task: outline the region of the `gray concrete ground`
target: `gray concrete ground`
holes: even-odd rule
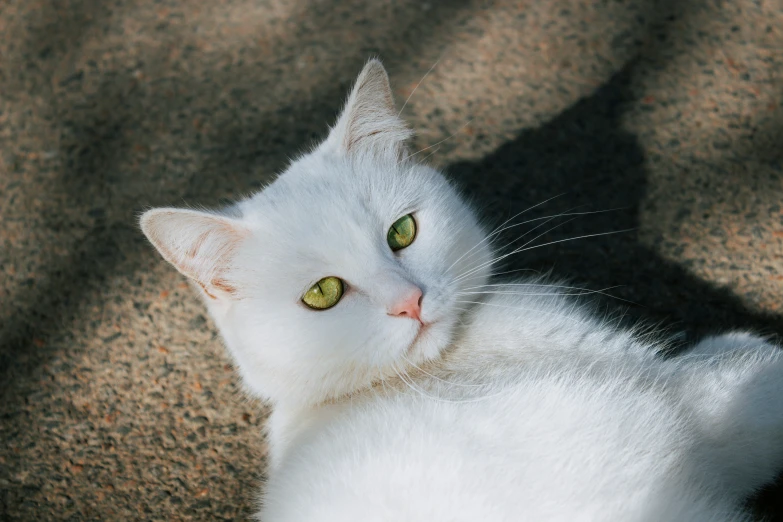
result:
[[[414,144],[418,150],[452,137],[419,155],[448,170],[493,220],[562,193],[532,217],[574,209],[616,211],[581,217],[543,236],[540,243],[629,228],[632,232],[554,244],[524,253],[509,266],[549,271],[595,289],[617,286],[610,293],[633,303],[608,299],[602,306],[698,336],[706,331],[748,327],[773,335],[783,334],[783,152],[783,2],[779,0],[647,0],[451,1],[447,2],[300,0],[6,0],[0,4],[0,433],[0,518],[12,520],[170,520],[239,519],[251,513],[254,493],[264,476],[263,406],[244,397],[209,319],[182,278],[153,252],[135,226],[138,212],[152,205],[216,205],[261,186],[295,154],[324,133],[366,58],[378,54],[387,64],[400,103],[434,62],[441,60],[407,103],[404,114],[419,132]],[[777,486],[754,501],[759,510],[783,520],[783,487]]]

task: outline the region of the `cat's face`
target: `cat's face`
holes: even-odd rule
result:
[[[315,402],[347,393],[438,356],[450,344],[468,298],[458,293],[487,282],[490,250],[472,213],[440,173],[405,159],[404,139],[410,135],[393,110],[387,76],[378,61],[366,65],[339,121],[321,147],[296,161],[277,180],[260,193],[220,214],[170,209],[153,209],[142,217],[142,228],[159,251],[183,273],[197,282],[249,388],[269,399]]]

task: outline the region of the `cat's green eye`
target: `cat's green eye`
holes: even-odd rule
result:
[[[304,295],[301,300],[309,307],[318,310],[324,310],[335,306],[344,294],[344,286],[342,280],[331,275],[320,280],[311,287]]]
[[[387,241],[392,251],[397,251],[407,247],[412,244],[416,236],[416,223],[412,215],[410,214],[402,217],[393,223],[389,229],[387,235]]]

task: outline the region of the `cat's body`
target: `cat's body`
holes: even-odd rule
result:
[[[489,297],[442,359],[410,373],[404,380],[394,379],[351,398],[304,412],[275,427],[287,435],[266,487],[266,505],[259,518],[271,521],[323,520],[490,521],[688,521],[721,522],[749,520],[742,508],[742,501],[757,488],[773,479],[783,459],[781,432],[783,428],[783,362],[776,349],[751,336],[737,335],[705,340],[689,354],[671,360],[660,357],[655,346],[635,340],[633,335],[590,318],[586,310],[574,310],[572,300],[542,287],[529,286],[535,297],[506,295]],[[539,311],[519,317],[516,307]]]
[[[737,334],[708,338],[683,356],[665,359],[658,352],[661,346],[601,320],[571,298],[568,286],[525,280],[504,286],[487,284],[493,259],[486,236],[469,210],[439,173],[407,159],[403,143],[408,133],[395,114],[385,73],[378,62],[367,64],[338,123],[320,148],[294,162],[287,172],[264,191],[221,214],[169,209],[150,210],[141,220],[145,232],[166,259],[197,283],[249,389],[274,404],[269,429],[271,463],[260,518],[267,522],[312,520],[505,521],[513,520],[726,521],[746,520],[741,504],[749,494],[773,478],[783,464],[783,360],[778,349],[751,335]]]

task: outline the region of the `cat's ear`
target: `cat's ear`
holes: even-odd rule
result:
[[[346,154],[370,154],[395,161],[402,159],[406,154],[405,142],[413,134],[399,116],[395,106],[388,76],[380,61],[373,59],[368,62],[360,73],[343,111],[322,147]]]
[[[238,295],[237,285],[232,281],[229,273],[237,250],[242,241],[249,233],[241,224],[231,218],[198,211],[168,208],[160,208],[147,211],[141,216],[140,225],[143,232],[163,257],[183,274],[200,285],[209,298],[232,298]]]

